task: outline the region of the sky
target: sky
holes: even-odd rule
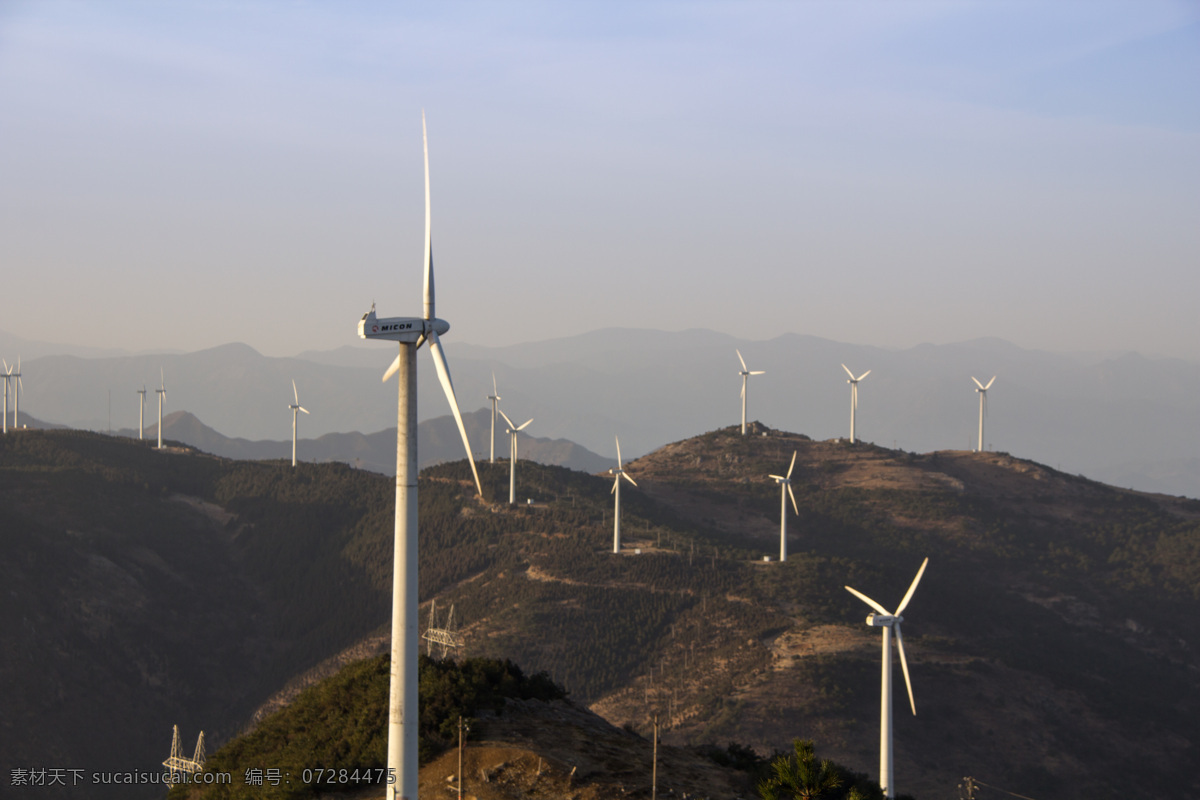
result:
[[[755,340],[796,333],[892,348],[999,336],[1026,348],[1200,358],[1200,4],[1193,2],[817,2],[122,2],[0,1],[0,329],[25,338],[140,351],[202,349],[238,340],[278,357],[358,343],[356,321],[376,301],[380,315],[419,315],[424,232],[421,113],[428,116],[438,313],[454,326],[445,341],[500,345],[568,336],[606,327],[708,328]]]

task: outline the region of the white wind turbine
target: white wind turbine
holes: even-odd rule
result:
[[[144,384],[142,389],[136,391],[139,396],[139,440],[144,439],[144,407],[146,392]]]
[[[435,317],[435,296],[431,236],[431,212],[427,138],[423,113],[422,118],[425,164],[425,197],[424,308],[422,318],[377,318],[374,307],[359,321],[358,332],[361,338],[391,340],[399,343],[399,354],[382,378],[385,382],[399,372],[397,453],[390,690],[387,765],[396,780],[387,786],[386,799],[416,800],[418,789],[418,670],[419,642],[418,616],[417,391],[416,350],[427,341],[439,379],[459,429],[480,498],[482,490],[439,336],[449,331],[450,323]]]
[[[2,376],[5,382],[4,391],[3,412],[0,416],[0,427],[2,427],[2,432],[6,434],[8,425],[8,404],[9,390],[13,372],[13,368],[7,364],[6,360],[2,360],[4,371]]]
[[[615,503],[614,510],[614,530],[613,553],[619,553],[621,540],[620,533],[620,486],[622,477],[635,486],[637,485],[630,475],[624,470],[619,447],[619,440],[615,436],[616,443],[618,466],[614,469],[610,469],[609,473],[614,475],[614,484],[610,493],[614,494]]]
[[[498,402],[501,398],[498,394],[494,372],[492,373],[493,381],[493,394],[488,396],[492,406],[491,423],[491,436],[489,462],[494,464],[496,413],[497,415]]]
[[[741,363],[742,367],[740,374],[742,378],[741,401],[741,435],[746,436],[746,414],[747,392],[747,381],[749,376],[765,374],[765,371],[749,371],[743,358],[739,350],[735,350]]]
[[[292,412],[293,419],[292,422],[292,467],[296,467],[297,424],[297,420],[298,412],[311,413],[300,405],[298,399],[298,392],[293,378],[294,403],[288,405]]]
[[[162,417],[163,405],[166,394],[165,385],[165,377],[162,369],[160,366],[160,389],[156,390],[158,397],[158,416],[157,449],[163,448],[163,422]]]
[[[20,393],[23,389],[23,383],[21,379],[20,362],[22,361],[18,355],[18,361],[14,370],[6,365],[6,369],[8,373],[8,380],[16,379],[12,389],[14,403],[13,420],[13,426],[14,430],[20,430],[19,417],[19,397]]]
[[[986,414],[987,402],[987,391],[994,382],[996,376],[993,376],[985,386],[977,379],[972,376],[972,379],[978,387],[976,390],[980,397],[979,430],[978,445],[977,452],[983,452],[984,448],[984,423]]]
[[[848,382],[851,386],[851,409],[850,442],[852,445],[856,440],[855,426],[856,428],[856,413],[858,401],[857,389],[859,382],[870,374],[871,370],[866,371],[860,376],[856,378],[846,365],[842,363],[843,368],[849,376]]]
[[[785,562],[787,558],[787,542],[786,538],[787,532],[786,509],[788,497],[790,496],[794,510],[798,515],[798,509],[791,485],[791,479],[797,455],[795,450],[786,476],[770,475],[781,487],[781,511],[780,534],[780,562]]]
[[[923,562],[906,594],[894,612],[888,612],[882,605],[849,586],[844,587],[875,610],[866,617],[866,625],[882,628],[881,722],[880,727],[880,784],[887,798],[895,797],[893,770],[893,745],[891,669],[891,654],[890,635],[894,628],[897,647],[913,715],[915,716],[915,704],[902,639],[900,625],[903,620],[901,614],[911,599],[928,563],[928,557]]]
[[[509,504],[515,504],[515,472],[518,448],[517,441],[517,433],[525,428],[533,421],[532,418],[528,420],[520,426],[516,426],[501,409],[499,412],[509,427],[507,432],[510,434],[510,489]]]

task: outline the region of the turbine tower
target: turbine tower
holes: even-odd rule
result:
[[[15,379],[15,383],[12,388],[13,392],[14,407],[13,418],[13,426],[14,430],[20,430],[19,417],[19,396],[22,389],[23,391],[23,383],[21,380],[20,361],[22,361],[18,355],[18,361],[15,370],[9,369],[10,380]]]
[[[854,444],[856,440],[856,413],[858,401],[857,398],[857,386],[859,382],[870,374],[871,369],[856,378],[846,365],[842,363],[843,368],[849,376],[848,382],[851,386],[851,406],[850,443]]]
[[[619,447],[619,440],[615,436],[616,443],[618,466],[614,469],[610,469],[609,473],[614,475],[614,484],[610,493],[614,494],[615,505],[614,510],[614,529],[613,554],[620,553],[620,489],[622,476],[634,486],[638,486],[630,475],[624,470]]]
[[[780,562],[785,562],[787,558],[787,531],[786,512],[787,500],[790,495],[794,510],[798,515],[798,509],[791,485],[791,479],[798,451],[794,451],[793,458],[786,476],[770,475],[781,487],[781,511],[780,534]]]
[[[4,371],[2,375],[5,382],[4,389],[3,412],[0,416],[0,427],[3,433],[7,433],[9,387],[11,382],[13,367],[8,366],[6,360],[2,360]]]
[[[142,389],[136,391],[139,396],[139,440],[143,440],[144,436],[144,407],[146,392],[144,384]]]
[[[867,626],[882,628],[881,720],[880,727],[880,761],[879,782],[887,798],[893,798],[895,794],[893,771],[893,745],[891,667],[891,634],[894,628],[897,647],[913,715],[915,716],[915,704],[902,639],[900,625],[903,620],[901,614],[911,599],[928,563],[928,557],[923,562],[903,599],[894,612],[888,612],[882,605],[849,586],[844,587],[875,610],[866,617]]]
[[[985,386],[977,379],[972,376],[972,379],[978,387],[976,391],[980,396],[979,429],[977,452],[983,452],[984,448],[984,424],[987,406],[987,391],[994,382],[996,376],[993,376]]]
[[[765,374],[765,371],[749,371],[740,353],[740,350],[735,350],[741,363],[742,367],[740,374],[742,378],[741,403],[741,435],[746,436],[746,409],[747,381],[749,376]]]
[[[416,350],[427,341],[438,376],[456,421],[480,497],[481,487],[439,336],[450,330],[449,322],[436,318],[431,233],[430,191],[427,137],[422,113],[425,166],[425,199],[424,306],[422,318],[377,318],[374,307],[359,321],[358,334],[362,338],[398,341],[399,354],[383,376],[385,382],[398,372],[398,419],[391,656],[387,765],[396,782],[387,785],[386,800],[416,800],[418,788],[418,668],[419,642],[418,616],[417,393]]]
[[[157,443],[157,448],[162,450],[163,444],[163,428],[162,413],[164,400],[166,395],[165,384],[165,377],[162,369],[160,366],[160,389],[156,391],[158,395],[158,420]]]
[[[298,392],[293,378],[294,402],[288,406],[292,411],[293,420],[292,421],[292,467],[296,467],[297,424],[298,411],[307,414],[311,413],[300,405],[298,399]]]
[[[488,396],[492,406],[491,423],[491,436],[489,462],[494,464],[496,413],[497,415],[498,402],[501,398],[498,394],[494,372],[492,373],[493,381],[493,394]]]
[[[501,409],[500,414],[507,423],[509,427],[507,432],[510,434],[510,488],[509,505],[515,504],[515,470],[517,459],[518,446],[517,443],[517,433],[525,428],[533,421],[532,418],[528,420],[520,426],[516,426]]]

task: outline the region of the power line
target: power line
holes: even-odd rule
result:
[[[997,787],[978,780],[968,776],[963,778],[963,783],[959,783],[960,797],[963,800],[976,800],[975,791],[977,787],[985,787],[1024,800],[1035,800],[1033,798]]]

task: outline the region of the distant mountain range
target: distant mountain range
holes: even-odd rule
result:
[[[396,431],[395,427],[371,434],[351,433],[327,433],[315,439],[298,439],[297,459],[306,462],[343,462],[359,468],[389,474],[395,474],[396,450]],[[202,422],[194,415],[185,411],[177,411],[165,416],[163,421],[164,439],[186,444],[208,453],[228,458],[248,460],[291,459],[291,441],[254,440],[227,437]],[[600,472],[614,465],[612,461],[567,440],[527,436],[523,432],[518,434],[518,454],[521,459],[592,473]],[[418,448],[421,468],[447,461],[461,460],[464,456],[462,442],[452,417],[447,415],[424,421],[418,425]],[[474,441],[486,441],[490,427],[490,411],[482,410],[462,415],[469,437]],[[504,428],[499,428],[497,437],[496,460],[501,463],[508,462],[509,446]],[[146,426],[144,434],[148,440],[157,438],[157,422]],[[136,429],[121,429],[116,435],[137,437]]]
[[[578,336],[504,347],[489,347],[446,341],[459,401],[465,410],[485,405],[495,372],[504,409],[514,416],[533,417],[532,434],[568,440],[608,458],[615,456],[614,437],[620,435],[623,453],[633,458],[673,440],[737,422],[740,412],[737,347],[751,368],[767,371],[749,380],[749,418],[824,440],[848,435],[849,395],[841,363],[859,372],[872,370],[859,389],[858,435],[865,440],[916,452],[975,447],[979,405],[971,377],[998,378],[989,393],[988,446],[1073,472],[1143,490],[1200,497],[1200,364],[1138,355],[1060,354],[1027,350],[993,338],[896,350],[791,334],[756,342],[708,330],[673,332],[609,328]],[[97,356],[51,354],[56,346],[22,341],[25,390],[21,405],[39,418],[74,427],[101,430],[111,427],[128,429],[137,425],[137,388],[148,386],[147,420],[156,416],[154,391],[161,367],[165,375],[168,411],[185,408],[229,438],[283,441],[290,438],[290,383],[295,378],[303,404],[313,413],[302,420],[307,435],[386,430],[395,424],[395,384],[378,380],[392,357],[390,348],[353,345],[286,358],[265,357],[244,344],[232,344],[188,354]],[[422,420],[444,415],[447,408],[428,358],[419,359],[419,409]],[[486,452],[486,439],[472,433],[475,453]]]

